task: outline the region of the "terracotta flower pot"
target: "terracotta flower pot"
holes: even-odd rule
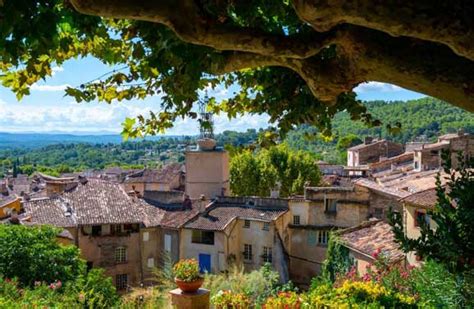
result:
[[[189,282],[184,281],[177,278],[175,278],[175,281],[177,285],[183,292],[190,293],[197,291],[202,285],[204,281],[204,278],[199,278],[193,281]]]

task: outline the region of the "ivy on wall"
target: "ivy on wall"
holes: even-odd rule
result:
[[[342,241],[336,232],[332,232],[329,239],[327,252],[326,259],[323,264],[322,269],[322,277],[326,280],[333,282],[336,278],[338,274],[344,274],[348,272],[352,266],[352,262],[349,257],[349,249],[343,245]]]

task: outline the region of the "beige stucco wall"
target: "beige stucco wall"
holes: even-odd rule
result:
[[[265,263],[262,258],[263,252],[263,247],[271,247],[273,259],[272,264],[278,266],[281,262],[275,254],[275,229],[278,223],[274,222],[270,223],[270,230],[263,230],[264,221],[254,220],[250,220],[250,228],[244,228],[244,219],[236,219],[228,225],[224,231],[215,231],[214,245],[196,244],[191,242],[192,238],[192,229],[182,229],[181,233],[180,248],[180,258],[193,258],[198,259],[200,254],[207,254],[211,255],[211,271],[214,273],[228,269],[230,260],[238,266],[243,266],[246,271],[251,271],[259,268]],[[252,261],[244,261],[243,254],[245,244],[252,244]]]
[[[227,151],[187,151],[185,155],[186,169],[186,193],[192,198],[199,198],[202,193],[208,198],[213,198],[222,195],[224,189],[224,195],[230,195],[229,178],[229,159]]]
[[[180,259],[186,259],[193,258],[199,261],[199,254],[209,254],[211,257],[211,272],[216,273],[220,271],[219,266],[219,262],[223,263],[223,261],[219,261],[219,255],[222,259],[222,253],[225,258],[227,256],[226,243],[226,236],[224,232],[218,231],[214,231],[214,245],[200,244],[196,243],[192,243],[192,229],[182,229],[180,235]]]
[[[412,239],[416,239],[416,238],[420,237],[420,228],[415,226],[415,213],[417,210],[426,212],[426,209],[425,209],[408,204],[405,203],[403,209],[403,213],[404,227],[406,236]],[[417,265],[420,263],[417,258],[414,252],[409,252],[407,255],[407,262],[412,265]],[[436,222],[430,218],[429,222],[431,229],[436,229]]]
[[[316,233],[316,238],[320,231],[327,231],[331,225],[337,228],[349,227],[357,225],[366,220],[369,214],[369,206],[368,204],[369,194],[367,190],[359,189],[351,191],[325,192],[307,192],[307,196],[311,200],[298,199],[290,200],[289,205],[290,210],[283,218],[283,226],[292,225],[282,231],[284,242],[289,254],[289,263],[290,279],[296,283],[304,286],[309,284],[312,278],[320,274],[322,264],[326,258],[327,244],[313,243],[309,242],[310,233]],[[325,213],[324,199],[334,199],[338,200],[336,213]],[[300,226],[293,225],[293,215],[300,215]]]
[[[140,244],[141,252],[141,263],[143,275],[143,279],[144,283],[148,284],[152,284],[154,276],[153,272],[155,268],[161,268],[163,241],[162,230],[159,228],[141,228],[140,231],[140,238],[141,246]],[[149,259],[153,259],[153,267],[149,267],[148,263]]]
[[[366,274],[369,266],[374,262],[373,258],[371,258],[365,255],[351,249],[349,249],[349,257],[353,259],[356,266],[356,267],[358,274],[362,276]]]

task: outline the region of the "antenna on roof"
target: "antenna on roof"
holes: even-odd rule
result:
[[[210,100],[208,94],[207,90],[206,89],[205,94],[203,99],[198,101],[200,117],[199,121],[200,125],[200,138],[203,139],[214,139],[214,129],[213,114],[207,111],[207,108],[209,100]]]

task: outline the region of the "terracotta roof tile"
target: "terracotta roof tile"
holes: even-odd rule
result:
[[[424,190],[408,196],[400,200],[402,201],[402,202],[422,207],[428,208],[432,208],[436,205],[437,201],[436,188],[432,188],[430,189]]]
[[[139,182],[152,183],[154,182],[159,183],[168,183],[172,181],[175,177],[181,173],[183,166],[177,163],[173,163],[175,164],[170,164],[166,166],[159,170],[149,169],[145,169],[140,171],[133,174],[128,175],[124,182],[129,183],[135,183]]]
[[[342,241],[350,248],[360,252],[370,257],[377,249],[381,249],[381,251],[392,262],[398,261],[404,258],[404,253],[400,250],[399,245],[395,240],[390,224],[377,220],[365,222],[358,226],[337,232],[340,236]]]
[[[185,225],[184,228],[208,230],[224,230],[227,225],[237,218],[241,219],[256,220],[270,222],[276,219],[286,212],[287,212],[287,209],[265,209],[258,207],[247,206],[239,204],[213,204],[210,209]]]
[[[77,183],[76,186],[60,195],[47,198],[37,199],[32,199],[24,203],[24,207],[26,212],[31,215],[32,221],[42,224],[50,224],[63,227],[82,225],[107,224],[134,223],[143,223],[148,226],[149,225],[157,224],[160,220],[158,212],[154,212],[154,207],[139,200],[128,196],[119,184],[97,179],[89,179],[86,184]]]

